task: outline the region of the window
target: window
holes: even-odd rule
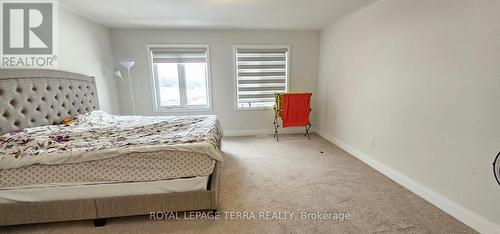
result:
[[[166,110],[209,110],[210,106],[208,54],[208,45],[148,45],[148,50],[151,60],[151,72],[153,80],[155,96],[155,107],[157,111]]]
[[[289,81],[289,46],[250,46],[238,45],[234,47],[235,55],[235,61],[237,109],[263,109],[272,107],[274,104],[274,93],[280,93],[287,92]]]

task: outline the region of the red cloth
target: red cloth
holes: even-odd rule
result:
[[[283,127],[304,126],[309,124],[310,102],[311,93],[284,93],[283,96],[283,108],[282,113]]]

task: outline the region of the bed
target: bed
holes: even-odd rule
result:
[[[215,116],[179,116],[175,117],[143,116],[114,116],[99,110],[99,102],[94,78],[79,74],[61,71],[37,69],[0,69],[0,226],[74,220],[94,219],[96,227],[104,225],[106,218],[147,214],[158,211],[216,210],[218,205],[219,168],[222,160],[220,148],[222,131]]]

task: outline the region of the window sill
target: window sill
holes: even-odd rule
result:
[[[272,110],[275,108],[273,107],[237,107],[236,110],[240,111],[244,111],[259,110]]]

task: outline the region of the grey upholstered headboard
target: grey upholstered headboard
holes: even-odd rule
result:
[[[14,130],[29,127],[61,123],[63,119],[83,113],[99,109],[98,97],[94,78],[79,74],[68,72],[52,70],[36,69],[0,69],[0,134]]]

